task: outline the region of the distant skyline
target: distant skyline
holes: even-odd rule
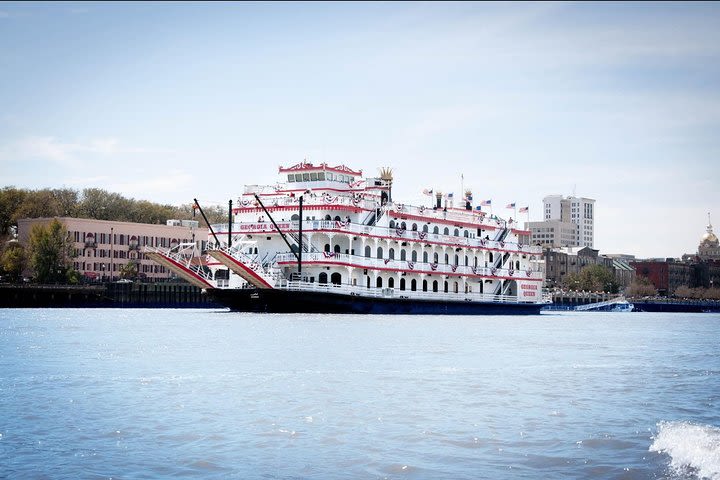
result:
[[[542,197],[557,194],[595,198],[595,247],[603,253],[625,253],[643,257],[676,257],[696,251],[709,214],[720,225],[720,3],[405,3],[4,3],[0,6],[0,185],[24,188],[101,188],[134,198],[175,205],[193,200],[224,205],[241,194],[244,184],[275,184],[278,166],[302,162],[345,164],[374,177],[381,166],[394,169],[394,198],[403,203],[428,204],[421,191],[431,188],[459,196],[461,184],[472,190],[475,203],[492,198],[494,213],[507,217],[515,213],[504,205],[529,206],[529,220],[542,221]]]

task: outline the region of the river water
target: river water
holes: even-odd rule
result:
[[[536,479],[541,478],[720,479],[720,314],[603,313],[567,312],[521,317],[348,316],[340,315],[261,315],[209,310],[47,309],[0,309],[0,478],[161,478],[172,477],[264,479]]]

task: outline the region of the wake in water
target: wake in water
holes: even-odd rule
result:
[[[703,479],[720,480],[720,428],[695,424],[688,422],[662,422],[657,424],[658,432],[649,451],[668,454],[671,459],[670,467],[673,474],[684,478],[688,475]]]

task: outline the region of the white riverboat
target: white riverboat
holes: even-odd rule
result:
[[[529,245],[530,232],[522,230],[516,220],[500,218],[473,205],[471,193],[467,191],[459,208],[441,194],[431,194],[427,206],[401,204],[392,197],[392,171],[383,168],[377,178],[365,178],[361,172],[344,166],[314,165],[304,161],[291,167],[279,168],[280,182],[272,186],[248,185],[233,206],[230,223],[212,226],[208,250],[197,257],[195,244],[182,244],[170,249],[147,249],[146,254],[192,283],[207,290],[212,297],[236,310],[272,312],[310,312],[434,314],[537,313],[545,302],[542,293],[542,273],[535,267],[541,256],[541,247]]]

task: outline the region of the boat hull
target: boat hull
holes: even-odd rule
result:
[[[209,289],[208,294],[212,299],[236,311],[272,313],[322,313],[345,314],[389,314],[434,315],[539,315],[542,304],[527,303],[473,302],[452,302],[436,300],[393,298],[364,297],[356,295],[329,293],[324,292],[271,289]]]

